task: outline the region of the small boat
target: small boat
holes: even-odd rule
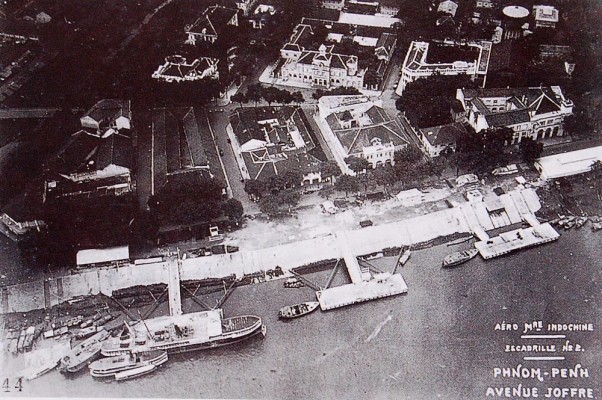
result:
[[[75,334],[76,339],[83,339],[90,336],[98,331],[96,326],[91,326],[89,327],[78,330]]]
[[[289,278],[284,281],[284,287],[287,288],[300,288],[305,286],[305,284],[301,281],[296,278]]]
[[[289,306],[284,307],[280,309],[278,314],[279,318],[288,319],[296,318],[310,313],[315,310],[319,306],[319,302],[306,302],[295,305]]]
[[[456,266],[468,261],[473,258],[478,254],[478,249],[470,249],[463,251],[455,252],[448,255],[444,258],[442,263],[442,267],[451,267]]]
[[[411,251],[408,247],[404,252],[400,258],[398,262],[400,266],[402,266],[409,260],[411,253]]]
[[[592,223],[592,231],[597,231],[602,230],[602,222],[596,222]]]
[[[136,368],[121,372],[116,373],[115,376],[116,381],[120,381],[129,379],[133,379],[150,373],[157,369],[157,366],[153,364],[149,364]]]
[[[71,351],[60,360],[58,370],[64,373],[67,372],[73,373],[79,371],[96,359],[100,354],[102,342],[109,337],[110,333],[104,330],[101,330],[93,336],[76,345]]]
[[[575,220],[569,220],[571,221],[567,221],[563,226],[564,229],[567,230],[568,230],[574,227],[576,223]]]
[[[116,318],[116,316],[109,314],[107,315],[106,315],[96,322],[96,326],[100,326],[105,324]]]
[[[157,366],[161,365],[168,361],[167,351],[148,351],[150,352],[138,353],[133,353],[129,354],[103,358],[94,362],[89,365],[90,373],[93,377],[111,377],[118,373],[134,369],[151,364]]]
[[[32,380],[37,378],[48,372],[52,371],[56,367],[58,363],[55,361],[50,361],[46,363],[35,367],[29,368],[23,372],[23,377],[28,380]]]
[[[83,316],[79,315],[80,316],[73,317],[68,320],[67,319],[66,326],[69,327],[73,327],[80,324],[83,320]]]
[[[575,228],[578,229],[585,225],[588,220],[588,218],[584,216],[582,217],[578,217],[575,221]]]
[[[79,327],[82,329],[86,328],[91,326],[94,321],[92,319],[88,319],[80,324]]]
[[[19,352],[23,352],[25,339],[26,337],[26,329],[22,329],[20,332],[20,333],[17,344],[17,351]]]
[[[32,348],[34,340],[35,332],[35,326],[31,326],[27,328],[25,337],[23,343],[23,351],[30,351]]]

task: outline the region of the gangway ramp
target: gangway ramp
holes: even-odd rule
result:
[[[476,236],[482,241],[486,241],[489,240],[489,236],[482,227],[478,226],[475,226],[471,228],[472,233]]]
[[[170,316],[182,315],[182,307],[180,289],[180,257],[169,257],[167,261],[168,267],[168,282],[169,302]]]
[[[340,231],[336,233],[337,243],[345,262],[349,275],[353,284],[358,284],[371,278],[369,272],[363,274],[356,257],[350,247],[346,232]]]

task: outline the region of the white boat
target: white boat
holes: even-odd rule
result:
[[[125,325],[126,328],[121,336],[110,338],[102,343],[101,351],[104,356],[112,356],[133,353],[140,353],[155,350],[164,350],[170,354],[212,348],[239,342],[259,334],[265,335],[266,330],[261,318],[251,315],[223,318],[221,309],[179,315],[158,317]]]
[[[87,337],[97,332],[97,327],[95,326],[92,326],[78,330],[75,334],[76,339],[82,339]]]
[[[94,377],[102,378],[103,377],[112,377],[118,373],[134,369],[151,364],[157,366],[161,365],[168,361],[167,351],[152,351],[150,352],[129,354],[103,358],[92,363],[88,366],[90,370],[90,374]]]
[[[60,360],[58,370],[64,373],[67,372],[73,373],[82,369],[96,359],[100,352],[102,342],[109,336],[109,332],[101,329],[98,333],[77,345],[66,355]]]
[[[115,379],[118,381],[136,378],[150,373],[157,369],[157,365],[149,364],[136,368],[121,372],[115,374]]]

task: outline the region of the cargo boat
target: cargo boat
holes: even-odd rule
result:
[[[141,321],[131,324],[125,323],[125,329],[119,337],[110,338],[101,345],[101,353],[105,356],[111,356],[157,350],[164,350],[171,354],[213,348],[239,342],[259,334],[265,335],[266,329],[260,317],[250,315],[224,318],[221,309],[171,316],[163,316]]]
[[[118,381],[136,378],[150,373],[157,369],[157,365],[149,364],[129,370],[121,372],[115,374],[115,379]]]
[[[478,249],[470,249],[463,251],[455,252],[448,255],[444,258],[442,263],[442,267],[451,267],[456,266],[468,261],[473,258],[478,254]]]
[[[68,372],[72,373],[79,371],[94,360],[99,356],[102,342],[104,340],[109,336],[109,331],[101,330],[93,336],[85,340],[76,346],[65,356],[60,360],[58,369],[63,373]]]
[[[286,319],[291,319],[303,316],[312,312],[319,306],[319,302],[306,302],[295,305],[289,306],[284,307],[280,309],[278,314],[279,318]]]
[[[163,364],[168,361],[167,352],[158,350],[144,353],[134,353],[104,358],[93,362],[88,367],[92,376],[101,378],[106,377],[114,377],[116,373],[118,373],[138,368],[143,366],[150,365],[158,366]]]

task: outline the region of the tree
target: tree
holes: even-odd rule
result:
[[[281,98],[280,89],[276,88],[277,87],[269,86],[271,87],[263,88],[261,91],[261,95],[264,100],[268,103],[268,106],[271,106],[272,103],[275,102],[279,101]]]
[[[222,203],[222,210],[224,214],[231,220],[236,221],[241,219],[243,215],[244,211],[242,203],[236,199],[232,198]]]
[[[347,175],[341,175],[337,180],[334,185],[335,189],[340,191],[344,191],[346,196],[347,196],[349,192],[355,192],[359,191],[359,183],[358,178],[353,176]]]
[[[299,106],[300,104],[305,102],[304,96],[303,96],[302,92],[298,91],[296,91],[292,93],[292,102],[298,105]]]
[[[543,143],[537,142],[533,139],[529,137],[523,138],[519,146],[522,157],[525,162],[530,163],[534,162],[536,159],[540,157],[543,150]]]
[[[244,189],[246,193],[253,197],[258,199],[262,197],[263,193],[267,190],[267,186],[264,181],[259,181],[254,179],[250,179],[245,181],[245,185]]]
[[[321,89],[317,89],[312,95],[315,100],[319,100],[322,96],[329,96],[352,95],[359,95],[363,94],[356,88],[352,87],[339,87],[326,91]]]
[[[257,103],[262,99],[263,93],[263,89],[260,84],[256,83],[248,86],[245,96],[249,101],[253,101],[255,103],[255,107],[257,107]]]
[[[341,170],[337,163],[334,161],[329,160],[329,161],[321,163],[320,166],[320,170],[321,176],[323,180],[328,178],[331,177],[337,177],[341,175]]]
[[[360,157],[352,156],[350,156],[344,159],[345,163],[349,166],[349,168],[357,174],[362,172],[370,168],[371,168],[371,163],[365,159]]]
[[[243,103],[248,103],[248,100],[244,93],[240,92],[235,93],[237,94],[232,95],[230,99],[234,102],[238,102],[241,108],[243,107]]]

